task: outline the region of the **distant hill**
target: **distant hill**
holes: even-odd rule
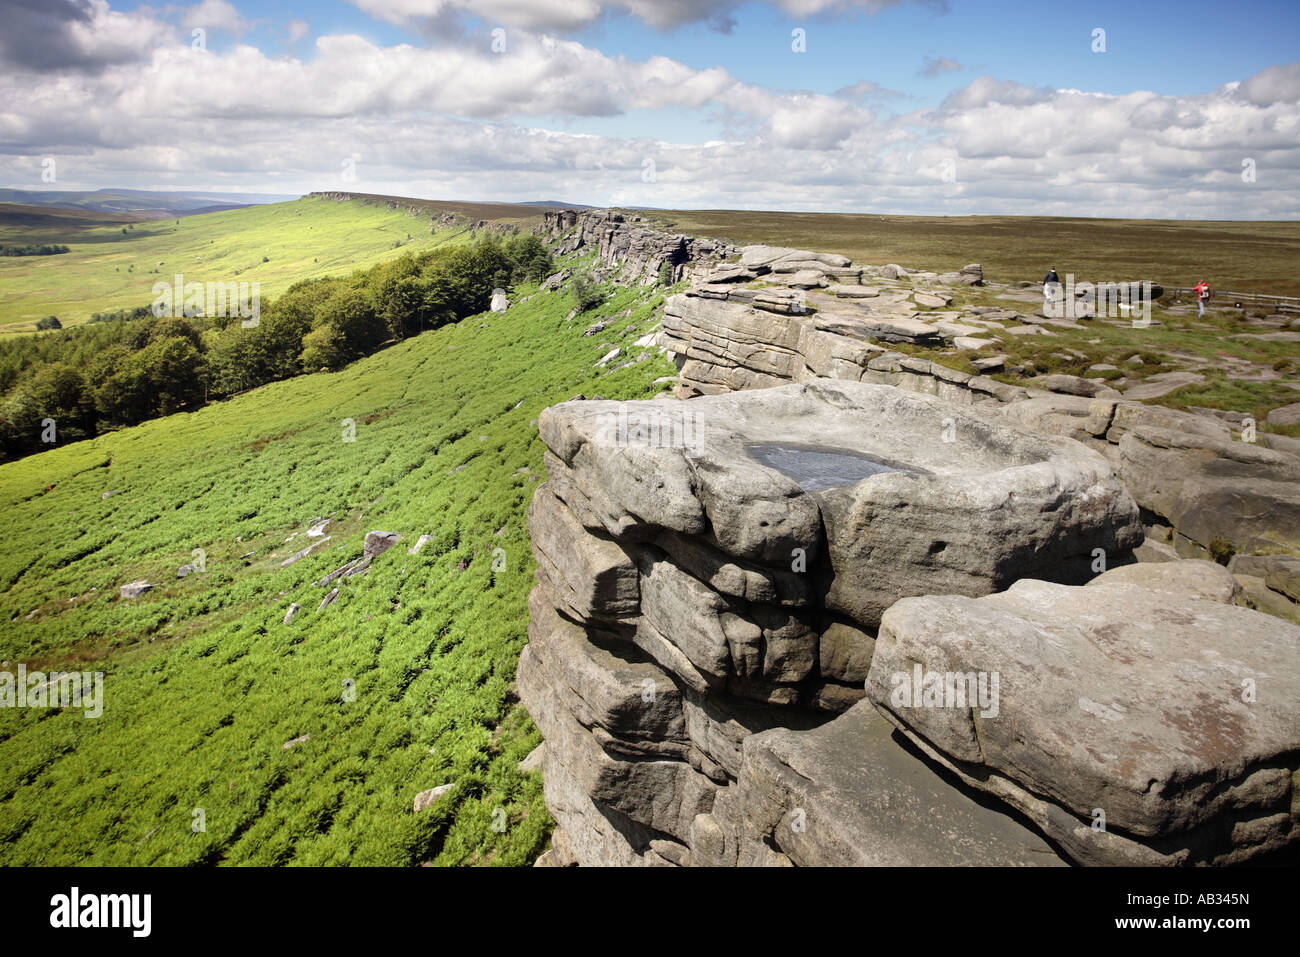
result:
[[[50,235],[64,235],[67,230],[77,228],[108,226],[140,222],[151,218],[132,213],[17,203],[0,203],[0,237],[16,238],[16,231],[31,231],[30,239],[43,239]]]
[[[170,218],[296,199],[296,195],[194,191],[146,190],[111,188],[88,191],[33,190],[0,188],[0,203],[9,203],[113,213],[133,213],[143,218]]]
[[[600,208],[595,206],[558,201],[530,201],[519,204],[522,205],[536,207],[560,209],[573,209],[584,210]]]
[[[259,205],[212,213],[160,218],[133,212],[112,212],[44,206],[0,204],[0,244],[56,243],[70,246],[71,252],[53,256],[0,258],[0,331],[31,331],[37,318],[54,314],[65,326],[86,321],[92,314],[149,304],[153,282],[182,272],[189,281],[260,281],[262,295],[274,297],[299,280],[342,274],[406,252],[417,253],[449,241],[472,228],[476,220],[512,217],[506,228],[541,218],[538,209],[519,205],[432,203],[417,201],[378,202],[375,197],[343,200],[315,196],[284,203]],[[440,220],[444,212],[454,212],[455,220]]]

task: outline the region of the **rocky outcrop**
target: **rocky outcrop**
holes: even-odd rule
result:
[[[1003,593],[976,599],[947,596],[904,599],[888,610],[882,621],[866,686],[870,700],[920,748],[971,786],[996,796],[1022,812],[1074,861],[1101,864],[1236,864],[1289,846],[1300,833],[1293,781],[1300,772],[1300,628],[1230,604],[1205,581],[1204,562],[1177,562],[1138,568],[1163,573],[1156,587],[1145,587],[1112,572],[1081,588],[1024,580]],[[1176,580],[1186,568],[1192,581]]]
[[[519,664],[518,691],[547,742],[542,761],[548,807],[558,826],[550,863],[629,864],[1060,862],[1041,837],[1006,814],[983,806],[972,788],[953,788],[862,702],[882,616],[899,598],[943,591],[985,596],[1026,575],[1081,582],[1098,551],[1121,563],[1143,539],[1135,508],[1102,457],[1069,440],[1042,436],[927,397],[879,386],[827,381],[681,402],[570,402],[544,411],[539,422],[550,480],[537,491],[529,517],[539,584],[530,597],[530,639]]]
[[[958,315],[941,286],[983,280],[973,267],[945,276],[850,264],[844,257],[776,247],[749,247],[667,304],[660,341],[677,356],[684,402],[570,402],[545,411],[539,421],[549,481],[537,491],[528,517],[538,569],[517,690],[546,740],[540,755],[547,805],[558,826],[542,864],[697,865],[1227,864],[1263,860],[1295,850],[1300,803],[1300,628],[1281,622],[1300,593],[1294,562],[1297,459],[1282,441],[1254,445],[1234,438],[1232,423],[1129,401],[1096,379],[1059,375],[1019,388],[893,350],[893,345],[980,348],[1022,328],[1038,335],[1058,320],[980,306]],[[678,253],[606,234],[601,216],[584,225],[559,213],[550,228],[565,243],[607,245],[606,268],[623,268],[625,248],[639,282]]]
[[[315,198],[338,202],[358,201],[370,205],[379,205],[391,210],[400,211],[417,218],[428,218],[430,234],[451,228],[467,229],[473,232],[481,231],[497,237],[504,237],[519,233],[520,226],[510,221],[482,220],[475,221],[461,214],[445,211],[439,204],[391,196],[340,191],[318,191],[307,194],[307,198]]]
[[[712,281],[670,298],[665,305],[662,342],[675,356],[681,374],[677,394],[683,398],[827,378],[902,386],[967,405],[983,401],[999,404],[1035,395],[1034,391],[952,369],[926,359],[889,351],[889,343],[942,346],[984,331],[983,327],[956,321],[955,314],[920,310],[926,294],[887,293],[865,286],[838,286],[818,293],[768,287],[754,289]],[[854,288],[872,295],[852,295]]]
[[[710,268],[720,260],[738,254],[739,250],[725,243],[681,234],[673,234],[651,227],[645,219],[609,210],[562,210],[543,214],[542,236],[555,244],[558,255],[566,255],[580,249],[595,249],[597,261],[624,283],[651,284],[660,280],[663,267],[667,266],[673,282],[690,277],[694,271]]]
[[[1065,866],[1065,862],[1042,836],[1011,816],[978,800],[973,790],[950,784],[916,751],[901,744],[892,725],[862,701],[836,719],[808,732],[781,727],[745,738],[741,776],[736,785],[742,812],[735,863],[744,865],[851,866]],[[701,839],[695,852],[695,863],[733,863],[715,832],[701,828],[698,836],[715,838],[712,845]]]
[[[1098,450],[1114,463],[1121,480],[1142,509],[1151,535],[1172,546],[1180,556],[1228,561],[1233,555],[1300,558],[1300,456],[1241,439],[1226,422],[1214,417],[1126,401],[1064,396],[1043,396],[1013,403],[1003,409],[1004,416],[1036,430],[1069,436]],[[1260,594],[1261,608],[1288,618],[1300,616],[1300,605],[1284,594]]]
[[[1262,436],[1257,444],[1239,440],[1228,423],[1211,415],[1186,413],[1133,401],[1144,385],[1122,395],[1099,379],[1056,374],[1014,385],[948,367],[940,361],[891,351],[891,345],[972,348],[995,344],[1001,322],[1030,318],[982,307],[968,315],[941,312],[945,296],[887,286],[868,266],[859,270],[842,257],[769,247],[746,247],[739,263],[720,267],[702,283],[666,301],[661,342],[674,356],[681,373],[676,395],[684,399],[828,378],[888,385],[995,412],[1039,432],[1069,436],[1105,454],[1143,511],[1154,538],[1172,545],[1181,556],[1227,561],[1232,555],[1300,554],[1300,460],[1284,437]],[[835,283],[824,289],[745,285],[750,279],[787,279],[813,268]],[[1286,599],[1260,592],[1260,601],[1277,610]],[[1183,379],[1150,383],[1153,388],[1176,387]]]
[[[1238,603],[1300,624],[1300,556],[1288,555],[1270,555],[1266,556],[1238,555],[1229,561],[1228,569],[1239,589],[1237,597]]]

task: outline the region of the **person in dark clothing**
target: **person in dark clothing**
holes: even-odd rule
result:
[[[1043,289],[1045,298],[1045,302],[1048,307],[1052,306],[1055,302],[1060,292],[1061,285],[1057,272],[1053,266],[1047,273],[1043,282]]]

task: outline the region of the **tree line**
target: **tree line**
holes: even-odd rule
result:
[[[334,277],[298,282],[271,303],[262,304],[257,325],[246,329],[237,316],[155,317],[147,306],[94,315],[90,324],[37,336],[0,338],[0,459],[8,460],[42,450],[45,420],[54,419],[59,445],[198,406],[268,383],[310,372],[337,369],[390,343],[487,310],[493,289],[543,279],[552,269],[551,255],[538,236],[518,234],[500,242],[494,239],[400,256],[345,278]]]
[[[66,253],[71,250],[67,245],[59,244],[47,244],[9,245],[0,244],[0,256],[25,256],[48,255]]]

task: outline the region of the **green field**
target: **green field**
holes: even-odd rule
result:
[[[538,774],[521,775],[515,765],[541,740],[511,691],[517,657],[526,639],[526,596],[534,580],[524,514],[543,473],[535,420],[541,409],[579,393],[617,398],[649,397],[672,366],[661,357],[601,376],[594,360],[644,334],[664,293],[621,289],[605,306],[566,325],[573,298],[563,290],[409,339],[335,373],[300,376],[224,402],[0,465],[0,504],[8,526],[0,563],[0,666],[105,672],[105,712],[95,720],[71,710],[0,709],[0,865],[380,864],[522,864],[536,856],[550,834]],[[373,528],[400,532],[404,538],[363,576],[342,580],[338,601],[318,613],[325,590],[313,582],[361,552],[363,534]],[[287,569],[280,563],[308,542],[304,530],[315,516],[333,516],[329,542]],[[454,789],[430,810],[412,813],[414,795],[445,783]],[[143,577],[159,587],[137,600],[121,600],[118,586]],[[176,570],[202,548],[207,569],[178,580]],[[597,315],[611,323],[601,336],[581,335]],[[355,420],[355,442],[343,442],[343,419]],[[290,626],[281,622],[291,601],[303,606]],[[433,537],[417,556],[407,550],[422,533]],[[345,682],[354,682],[355,701],[344,701]],[[192,830],[201,808],[206,830]]]
[[[1300,296],[1300,222],[1158,221],[1012,216],[939,217],[714,210],[639,212],[677,231],[727,239],[740,244],[762,243],[840,253],[861,264],[897,263],[912,268],[946,272],[972,262],[982,263],[986,278],[995,282],[1040,281],[1053,265],[1063,279],[1068,272],[1089,282],[1140,280],[1149,279],[1167,286],[1192,287],[1203,278],[1219,289],[1275,295]]]
[[[318,197],[305,197],[296,201],[165,220],[143,220],[27,206],[0,208],[0,243],[66,243],[72,251],[61,255],[0,258],[0,330],[32,332],[38,319],[53,314],[66,326],[87,321],[93,313],[150,304],[153,284],[182,274],[186,281],[261,282],[260,295],[273,298],[295,282],[367,268],[394,255],[398,248],[415,253],[459,238],[471,227],[466,221],[430,233],[430,209],[418,215],[377,202],[341,202]],[[491,219],[534,212],[527,208],[494,204]],[[442,204],[443,209],[474,215],[477,204]]]

